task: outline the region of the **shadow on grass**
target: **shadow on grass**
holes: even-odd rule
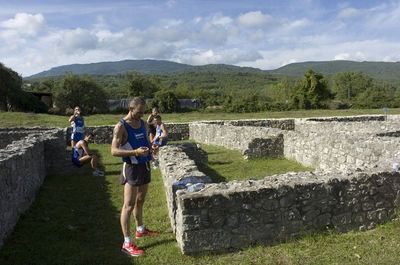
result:
[[[174,239],[165,239],[163,240],[162,240],[146,244],[142,245],[141,247],[146,250],[149,249],[153,248],[160,245],[164,245],[169,243],[177,241]]]
[[[198,169],[206,175],[210,177],[212,181],[212,182],[217,183],[222,182],[226,182],[226,178],[221,175],[215,170],[210,167],[206,164],[199,164],[198,167]]]
[[[214,161],[212,162],[208,162],[209,165],[224,165],[231,164],[234,162],[232,161]]]
[[[103,177],[92,177],[90,165],[86,165],[81,168],[73,171],[69,174],[51,175],[47,176],[32,206],[20,219],[13,232],[0,251],[0,264],[28,264],[32,265],[37,264],[43,265],[50,264],[131,264],[132,260],[121,254],[120,249],[121,237],[121,230],[119,224],[119,211],[111,203],[107,188],[108,181]]]

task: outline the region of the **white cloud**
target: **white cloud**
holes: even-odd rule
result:
[[[344,19],[354,17],[359,15],[363,12],[361,10],[349,7],[342,9],[338,14],[338,18],[342,18]]]
[[[341,53],[337,54],[334,56],[334,60],[347,60],[358,61],[362,61],[366,59],[366,58],[363,52],[359,51],[355,51],[357,52],[349,53]]]
[[[73,30],[67,30],[63,32],[62,37],[59,43],[59,47],[66,53],[72,53],[85,51],[95,49],[97,45],[98,41],[97,36],[88,30],[86,29],[78,28]]]
[[[289,48],[281,48],[277,49],[260,51],[263,58],[251,63],[242,63],[239,65],[257,67],[263,69],[275,69],[284,65],[289,62],[318,61],[327,61],[337,59],[342,59],[360,61],[383,61],[388,58],[391,58],[391,61],[400,61],[400,53],[397,52],[393,53],[388,57],[388,51],[396,51],[400,50],[400,43],[396,42],[390,42],[378,40],[363,40],[365,41],[343,42],[337,43],[333,42],[322,45],[308,45],[307,47]]]
[[[42,14],[34,14],[36,15],[25,13],[19,13],[15,14],[14,18],[4,21],[0,23],[0,27],[6,30],[7,30],[20,34],[37,35],[45,24],[45,20]]]
[[[177,1],[175,0],[168,0],[166,3],[167,7],[171,8],[172,7],[176,5],[177,3]]]
[[[218,13],[213,16],[212,17],[210,22],[214,25],[226,26],[230,25],[233,21],[233,19],[227,16],[225,16],[219,13]]]
[[[304,18],[302,19],[295,20],[290,22],[286,25],[287,29],[292,30],[294,30],[305,27],[310,25],[311,23],[308,19]]]
[[[243,14],[239,15],[238,20],[239,24],[246,27],[261,27],[273,21],[273,17],[267,14],[263,14],[261,11],[254,11]]]
[[[245,51],[240,49],[234,48],[235,49],[215,50],[199,50],[189,49],[182,51],[178,54],[176,54],[176,60],[180,62],[194,65],[215,64],[221,63],[228,64],[236,64],[244,62],[254,61],[263,57],[256,51]]]

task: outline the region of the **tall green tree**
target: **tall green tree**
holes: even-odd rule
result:
[[[75,75],[66,75],[61,82],[58,87],[55,95],[55,102],[57,106],[62,110],[68,108],[72,108],[78,105],[82,108],[84,112],[89,114],[94,113],[99,113],[107,111],[106,99],[106,94],[102,87],[101,87],[94,81],[89,77],[82,77]]]
[[[333,84],[332,89],[335,94],[335,99],[345,101],[351,101],[361,93],[367,90],[373,86],[373,79],[368,75],[361,72],[344,72],[336,74],[332,78]]]
[[[22,77],[16,72],[11,69],[0,63],[0,110],[6,111],[12,109],[12,106],[16,104],[20,98],[22,91]]]
[[[130,73],[126,75],[126,86],[128,93],[128,95],[132,97],[136,97],[140,96],[146,98],[152,98],[155,92],[159,90],[159,86],[160,80],[155,77],[147,77],[143,75],[135,73]]]
[[[163,113],[167,113],[178,112],[180,109],[180,104],[175,94],[171,91],[164,91],[162,90],[155,93],[152,103],[153,108],[154,107],[158,107],[159,111]]]
[[[400,102],[399,93],[398,89],[392,85],[386,83],[384,84],[375,84],[369,87],[361,93],[359,93],[355,99],[355,107],[362,108],[375,108],[392,107],[396,107],[400,106]]]
[[[322,74],[317,73],[310,69],[305,74],[302,80],[297,83],[295,90],[291,97],[290,101],[293,108],[304,109],[314,109],[326,107],[326,101],[332,98],[332,94],[327,86],[327,82]]]

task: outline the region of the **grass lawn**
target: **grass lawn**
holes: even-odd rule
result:
[[[201,167],[200,170],[210,177],[211,177],[214,182],[226,182],[234,180],[257,179],[261,179],[268,175],[278,174],[290,171],[309,171],[313,168],[308,168],[295,161],[288,160],[283,158],[279,159],[263,159],[245,160],[239,151],[231,150],[222,147],[218,147],[210,145],[201,144],[201,146],[208,154],[209,161],[207,165]]]
[[[92,177],[90,170],[86,167],[67,175],[53,175],[47,177],[32,206],[27,213],[22,216],[15,230],[0,251],[0,265],[46,265],[69,264],[73,265],[128,264],[171,264],[175,265],[186,264],[300,264],[400,264],[400,221],[393,221],[368,232],[353,232],[342,234],[331,232],[309,236],[272,246],[253,246],[233,253],[215,254],[206,254],[192,257],[182,255],[171,232],[162,180],[159,171],[153,171],[152,180],[145,208],[144,219],[147,226],[161,232],[160,237],[139,239],[136,243],[146,250],[146,256],[137,258],[129,258],[120,253],[122,238],[119,223],[119,213],[122,202],[122,187],[118,182],[121,164],[120,159],[110,156],[110,145],[91,145],[100,156],[106,172],[106,177]],[[205,147],[210,153],[210,167],[224,178],[226,173],[233,176],[234,172],[230,172],[238,158],[232,158],[229,171],[220,169],[231,155],[220,149],[213,147]],[[256,169],[252,173],[264,173]]]
[[[164,122],[186,122],[200,120],[218,120],[253,119],[276,118],[298,118],[324,116],[344,116],[353,115],[376,114],[384,114],[382,109],[365,109],[361,110],[353,109],[347,110],[303,110],[295,111],[273,112],[244,113],[204,112],[192,112],[182,113],[162,114]],[[25,126],[65,127],[69,127],[68,116],[62,116],[45,114],[41,114],[14,112],[0,112],[0,127]],[[86,126],[113,125],[117,123],[118,121],[124,114],[96,114],[98,115],[85,116],[85,122]],[[400,114],[400,109],[389,109],[388,114]],[[144,114],[146,119],[148,114]]]

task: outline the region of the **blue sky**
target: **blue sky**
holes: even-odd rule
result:
[[[87,63],[128,59],[160,59],[195,65],[221,63],[255,67],[262,69],[274,69],[292,62],[329,60],[380,61],[400,61],[400,1],[372,0],[347,1],[301,0],[262,1],[210,0],[168,0],[162,1],[116,0],[112,1],[90,0],[83,1],[71,0],[67,1],[53,0],[18,0],[8,1],[0,0],[0,62],[26,76],[60,65],[79,63]]]

